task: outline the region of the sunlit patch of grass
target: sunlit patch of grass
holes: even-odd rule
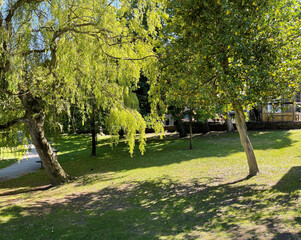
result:
[[[3,168],[7,167],[14,163],[18,161],[18,159],[0,159],[0,169]]]
[[[2,239],[184,239],[299,239],[301,230],[300,180],[301,176],[300,152],[301,146],[301,130],[287,131],[250,132],[250,138],[253,143],[260,170],[258,175],[250,179],[245,179],[248,173],[246,158],[236,133],[209,134],[205,136],[195,136],[193,140],[193,150],[188,150],[189,140],[170,137],[163,140],[155,139],[148,139],[147,151],[143,157],[136,149],[133,158],[129,156],[126,144],[122,142],[112,149],[107,138],[100,138],[97,150],[98,157],[91,157],[90,138],[86,136],[64,136],[57,144],[59,148],[59,161],[68,173],[79,177],[76,181],[50,189],[44,170],[15,179],[0,183],[0,226]]]
[[[16,162],[22,158],[25,154],[25,146],[21,145],[20,145],[16,147],[0,147],[0,169],[3,168],[4,168]]]

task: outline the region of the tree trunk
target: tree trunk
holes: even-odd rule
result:
[[[92,139],[92,151],[91,156],[96,156],[96,151],[97,139],[95,123],[95,108],[94,103],[92,107],[92,112],[90,122],[91,131]]]
[[[238,106],[234,106],[235,116],[236,126],[239,132],[240,138],[240,140],[246,154],[249,168],[249,176],[255,176],[259,171],[256,159],[253,148],[248,136],[246,124],[245,117],[242,107]]]
[[[208,120],[206,120],[203,124],[204,128],[203,126],[203,131],[201,132],[206,133],[210,132],[209,123],[208,125]]]
[[[227,112],[226,119],[227,132],[231,132],[235,131],[235,129],[233,123],[232,123],[230,114]]]
[[[185,130],[181,119],[179,118],[180,119],[176,119],[175,124],[175,126],[177,130],[179,133],[179,137],[182,138],[187,136],[187,132]]]
[[[38,154],[49,177],[52,184],[56,185],[68,182],[70,179],[69,175],[66,174],[57,160],[57,156],[54,153],[44,134],[44,123],[45,117],[43,113],[38,113],[34,118],[28,117],[25,121],[26,126],[27,126],[32,139],[33,143],[36,148]]]
[[[192,149],[192,112],[191,112],[189,117],[190,127],[190,145],[189,149]]]

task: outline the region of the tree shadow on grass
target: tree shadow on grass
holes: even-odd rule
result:
[[[118,171],[135,169],[136,168],[167,165],[197,158],[216,157],[226,157],[231,154],[243,151],[239,138],[238,133],[218,133],[209,135],[198,135],[194,140],[194,147],[193,151],[187,151],[189,139],[178,139],[173,136],[169,136],[163,139],[156,137],[147,140],[146,152],[143,157],[137,148],[136,148],[132,159],[128,151],[128,147],[125,142],[121,142],[119,145],[112,148],[107,139],[99,141],[97,149],[97,158],[89,158],[90,154],[90,146],[87,142],[87,137],[83,141],[86,148],[78,148],[82,136],[73,136],[72,139],[61,140],[61,147],[62,153],[58,154],[62,164],[67,163],[66,167],[71,164],[77,164],[77,161],[82,161],[82,158],[87,158],[87,168],[96,170],[98,165],[102,165],[100,171]],[[287,131],[275,131],[271,132],[254,132],[250,133],[250,138],[252,139],[255,150],[278,149],[291,146],[293,142],[290,138],[291,133]],[[92,165],[96,165],[95,169]],[[90,166],[88,162],[92,163]]]
[[[72,176],[84,176],[88,174],[95,173],[104,174],[108,172],[117,172],[130,170],[140,168],[145,168],[157,166],[162,166],[198,159],[214,157],[218,157],[222,158],[238,152],[244,152],[237,133],[220,133],[216,134],[211,134],[207,136],[199,136],[194,139],[194,150],[188,151],[188,143],[189,139],[175,139],[175,137],[168,137],[162,140],[158,139],[149,139],[146,148],[146,152],[143,157],[136,148],[132,159],[128,152],[128,147],[123,141],[112,149],[107,139],[100,141],[97,150],[99,156],[90,158],[90,138],[86,136],[71,136],[65,139],[61,139],[60,148],[60,152],[58,158],[65,170]],[[287,131],[274,131],[270,132],[252,132],[250,135],[255,149],[277,149],[291,146],[293,142],[290,138],[291,133]],[[44,170],[39,173],[35,173],[34,175],[38,174],[40,181],[32,181],[32,177],[23,177],[14,180],[10,180],[6,183],[0,183],[0,189],[7,186],[14,187],[32,187],[44,185],[50,183],[46,176],[43,179]]]
[[[284,192],[291,192],[297,190],[301,190],[301,166],[293,166],[295,167],[291,167],[291,168],[279,181],[273,188],[279,191]]]
[[[3,192],[5,193],[0,193],[0,197],[3,196],[7,196],[19,194],[26,193],[41,191],[45,191],[48,190],[53,187],[51,184],[47,184],[49,185],[35,187],[24,189],[23,188],[19,189],[15,189],[11,191]]]
[[[108,144],[103,143],[103,145],[98,148],[98,157],[94,159],[88,159],[85,163],[87,167],[82,166],[83,170],[82,174],[88,173],[90,169],[94,169],[94,172],[98,172],[102,173],[112,171],[118,172],[140,168],[145,168],[157,166],[162,166],[189,161],[193,159],[198,159],[214,157],[218,157],[223,158],[235,153],[243,152],[243,149],[240,143],[238,133],[223,134],[197,137],[194,141],[194,150],[188,150],[188,145],[189,139],[176,139],[172,136],[162,140],[158,139],[151,139],[147,141],[146,152],[143,157],[136,148],[133,159],[131,158],[128,152],[128,147],[124,142],[112,149]],[[287,131],[277,131],[275,132],[253,132],[250,137],[252,138],[255,150],[278,149],[291,146],[293,142],[290,138],[291,133]],[[83,156],[89,153],[89,150],[79,153],[74,149],[75,153]],[[59,156],[64,159],[65,155]],[[69,167],[67,164],[66,169]]]
[[[102,239],[185,239],[299,239],[297,227],[289,229],[280,216],[285,212],[294,209],[294,200],[298,199],[298,193],[295,191],[284,193],[274,190],[264,190],[258,185],[244,185],[244,179],[227,184],[215,185],[219,180],[214,178],[210,184],[205,184],[196,180],[189,184],[180,184],[167,177],[143,182],[132,182],[114,187],[109,187],[93,193],[74,193],[61,200],[36,201],[31,207],[24,207],[16,206],[4,208],[0,214],[6,221],[0,221],[1,234],[4,239]],[[292,226],[297,226],[297,221],[292,220]]]

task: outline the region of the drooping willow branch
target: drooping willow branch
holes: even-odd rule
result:
[[[23,122],[27,119],[24,117],[20,117],[22,118],[18,118],[10,121],[4,124],[0,125],[0,130],[3,130],[18,124],[23,123],[25,123]]]

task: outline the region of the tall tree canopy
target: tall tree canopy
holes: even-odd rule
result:
[[[121,126],[126,131],[130,152],[133,153],[135,132],[140,131],[140,150],[144,152],[144,120],[138,112],[130,108],[128,103],[131,101],[132,91],[136,89],[141,71],[151,81],[156,79],[156,74],[153,70],[157,61],[153,49],[153,43],[159,29],[161,29],[162,1],[156,0],[111,1],[103,0],[96,1],[92,0],[7,0],[1,2],[0,33],[0,130],[22,123],[26,126],[39,155],[53,184],[58,184],[68,181],[69,177],[61,167],[45,136],[44,129],[45,117],[51,113],[69,109],[68,102],[75,103],[84,109],[92,91],[97,105],[110,112],[109,124],[113,133],[117,134]]]
[[[253,0],[170,0],[168,9],[171,17],[168,23],[166,31],[169,37],[164,45],[177,46],[177,59],[184,59],[181,70],[189,79],[197,79],[206,90],[211,99],[224,105],[231,105],[235,112],[237,127],[239,131],[241,142],[247,155],[250,175],[254,175],[259,171],[253,149],[247,134],[245,117],[243,109],[256,103],[261,103],[281,95],[288,95],[293,94],[298,82],[300,59],[300,25],[299,21],[300,9],[300,1],[288,0],[269,0],[265,1]]]

